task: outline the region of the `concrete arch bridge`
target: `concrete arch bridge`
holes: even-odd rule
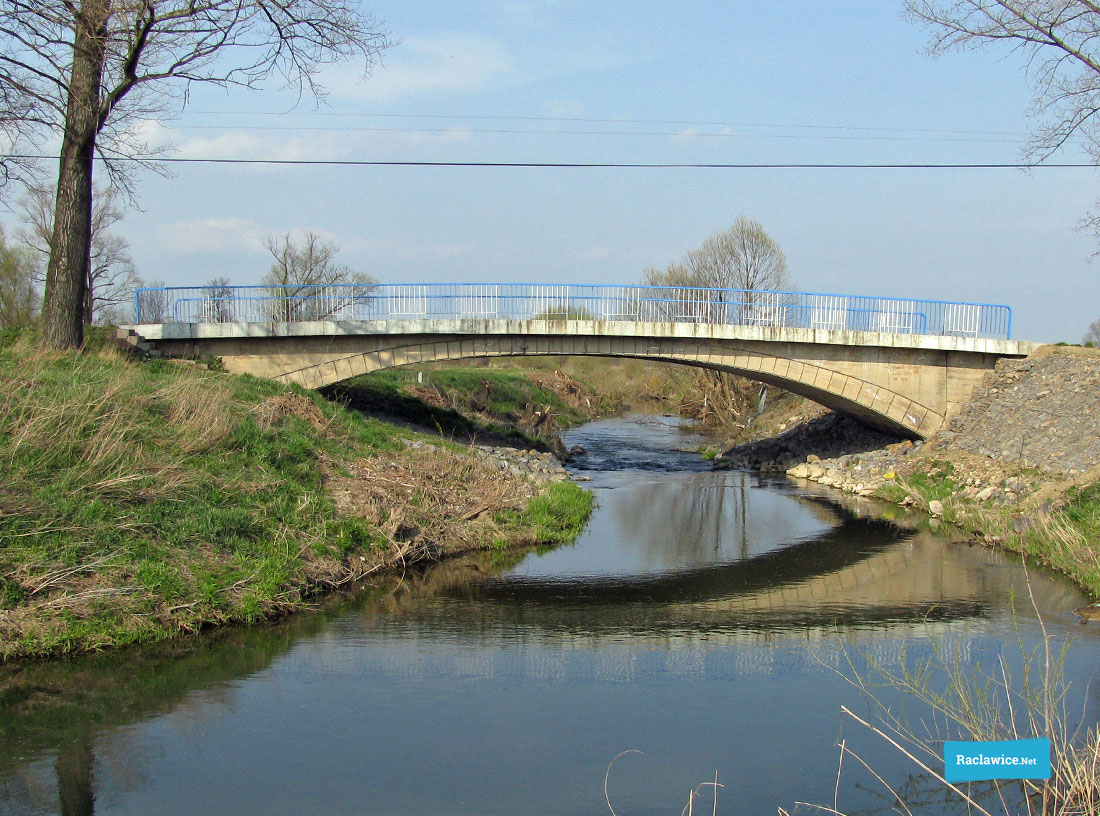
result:
[[[1001,357],[1026,357],[1037,344],[1010,339],[1011,311],[1007,306],[841,295],[667,287],[500,284],[402,284],[337,286],[157,288],[138,291],[131,334],[168,356],[220,356],[228,370],[317,388],[385,368],[488,357],[555,355],[626,357],[702,367],[735,374],[790,391],[894,433],[922,439],[937,431]]]

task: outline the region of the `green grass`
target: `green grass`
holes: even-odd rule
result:
[[[385,527],[386,514],[402,512],[411,528],[427,527],[448,511],[438,503],[420,509],[422,491],[378,498],[384,516],[359,516],[334,501],[329,481],[347,479],[351,461],[399,465],[414,455],[405,440],[430,438],[352,412],[312,392],[259,379],[197,370],[160,361],[139,364],[110,350],[63,354],[37,352],[26,337],[5,337],[0,345],[0,612],[0,658],[81,651],[162,639],[221,623],[258,621],[300,608],[310,595],[351,579],[366,566],[384,562],[397,543]],[[508,542],[562,540],[575,536],[586,520],[585,494],[572,484],[554,487],[511,515],[507,526],[493,534]],[[435,446],[433,463],[465,458],[457,446]],[[453,487],[448,500],[481,489],[475,479]],[[432,474],[418,465],[406,468],[430,485]]]
[[[533,527],[535,543],[543,544],[560,541],[575,536],[574,531],[582,527],[586,522],[592,508],[591,494],[581,488],[574,483],[566,481],[549,484],[544,492],[529,503],[525,516],[522,520]]]
[[[599,414],[611,412],[615,406],[593,395],[583,410],[563,398],[551,388],[538,384],[553,378],[551,373],[502,370],[486,367],[459,367],[426,369],[391,369],[375,372],[325,389],[329,397],[361,411],[394,416],[438,431],[441,435],[465,437],[492,436],[534,447],[545,448],[548,437],[526,433],[519,427],[530,406],[538,410],[550,409],[553,420],[550,430],[559,430],[584,422]],[[431,396],[434,401],[421,400],[416,394]]]
[[[927,511],[932,500],[942,504],[942,520],[966,534],[1021,554],[1068,576],[1095,601],[1100,601],[1100,483],[1081,488],[1073,488],[1062,497],[1061,506],[1042,510],[1029,504],[991,505],[966,498],[955,476],[952,463],[938,460],[932,462],[928,471],[914,473],[907,480],[884,484],[878,491],[879,497],[895,502],[914,501],[918,508]]]
[[[1065,516],[1081,533],[1084,537],[1091,541],[1100,542],[1100,483],[1085,488],[1073,491],[1070,495],[1071,502],[1065,509]]]

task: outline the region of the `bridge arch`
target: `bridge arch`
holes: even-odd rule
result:
[[[228,370],[318,388],[381,369],[484,357],[563,356],[625,357],[701,367],[732,373],[788,390],[891,432],[921,439],[937,432],[1001,358],[1027,356],[1036,344],[994,338],[935,335],[677,321],[658,322],[564,317],[527,319],[404,317],[386,320],[163,323],[138,326],[128,330],[169,356],[220,356]]]
[[[591,356],[638,359],[718,370],[788,390],[839,412],[854,416],[869,424],[895,434],[912,437],[923,437],[931,427],[939,428],[946,419],[942,413],[891,388],[814,363],[789,358],[762,350],[702,342],[668,342],[636,337],[583,338],[553,335],[540,337],[516,336],[487,339],[419,339],[338,355],[287,371],[276,378],[315,389],[388,368],[492,357],[553,356]]]

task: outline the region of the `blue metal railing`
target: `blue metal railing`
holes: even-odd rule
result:
[[[948,335],[1009,339],[1011,335],[1011,308],[999,305],[815,293],[679,287],[534,284],[336,284],[308,286],[180,287],[142,288],[135,293],[135,323],[262,323],[323,320],[340,321],[459,318],[506,319],[578,319],[719,324],[909,334]]]

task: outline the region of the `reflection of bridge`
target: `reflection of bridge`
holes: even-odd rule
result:
[[[440,586],[426,598],[417,592],[399,614],[344,620],[344,625],[360,629],[358,636],[390,643],[395,629],[407,639],[428,631],[432,640],[456,646],[427,665],[414,647],[393,656],[387,670],[405,678],[440,669],[448,660],[463,661],[467,645],[511,643],[519,652],[496,659],[482,656],[483,665],[463,664],[463,672],[488,677],[512,671],[531,676],[566,676],[595,669],[606,677],[628,679],[633,661],[647,655],[672,671],[752,673],[802,673],[823,659],[844,664],[836,645],[853,640],[879,661],[893,665],[912,645],[904,635],[975,637],[990,627],[995,631],[1019,612],[1022,620],[1030,617],[1024,574],[1016,570],[989,569],[987,552],[958,546],[929,533],[906,534],[886,523],[867,525],[848,521],[816,538],[748,561],[648,578],[489,580],[469,586],[469,572],[456,574],[452,587]],[[1033,575],[1031,589],[1041,610],[1070,609],[1082,596],[1065,582]],[[744,651],[727,647],[786,645],[799,648]],[[812,654],[800,648],[814,644],[822,649]]]
[[[923,438],[936,431],[1000,357],[1027,356],[1034,344],[1009,340],[1011,313],[1005,306],[820,294],[633,286],[477,285],[162,288],[140,290],[136,302],[136,333],[166,354],[220,356],[230,371],[255,374],[316,388],[384,368],[469,358],[532,355],[581,355],[630,357],[717,369],[776,385],[895,432]]]

